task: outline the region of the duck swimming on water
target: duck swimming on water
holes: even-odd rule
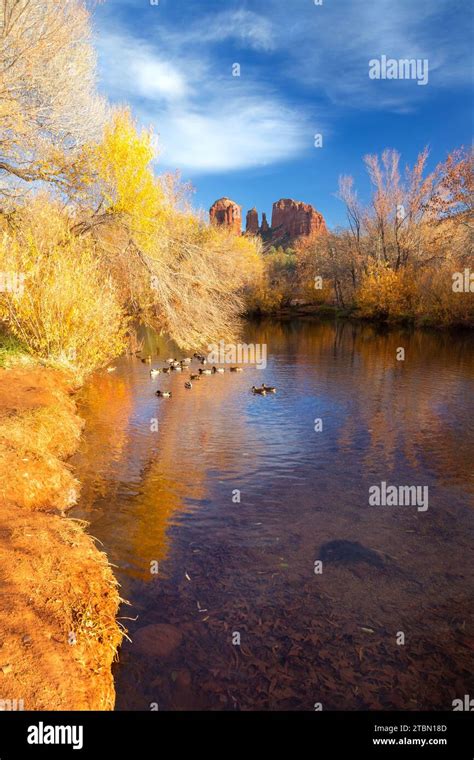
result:
[[[172,396],[172,392],[170,391],[163,391],[159,390],[155,392],[157,396],[163,398],[171,398]]]
[[[253,386],[252,389],[251,389],[254,394],[262,395],[266,395],[267,391],[262,387],[257,387]]]

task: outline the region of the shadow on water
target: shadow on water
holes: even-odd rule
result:
[[[113,376],[99,371],[81,393],[81,412],[87,422],[83,445],[72,463],[84,487],[77,514],[91,521],[91,533],[103,542],[130,606],[123,608],[133,644],[124,643],[116,669],[117,709],[218,709],[313,709],[316,702],[326,709],[451,709],[452,700],[474,692],[472,677],[474,576],[471,558],[474,541],[472,454],[474,439],[474,357],[472,336],[408,330],[381,330],[349,323],[263,321],[247,325],[246,342],[268,345],[268,366],[263,370],[247,367],[243,373],[204,377],[188,392],[182,373],[150,379],[149,366],[132,357],[121,359]],[[429,487],[429,509],[420,512],[416,506],[369,506],[369,487],[382,483]],[[152,352],[155,367],[178,351],[159,337],[148,335],[144,352]],[[263,382],[278,386],[277,396],[256,397],[248,389]],[[173,389],[172,400],[156,399],[156,388]],[[405,362],[396,361],[397,347],[405,347]]]

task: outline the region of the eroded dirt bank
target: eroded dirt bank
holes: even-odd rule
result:
[[[119,598],[117,585],[105,554],[99,550],[80,522],[65,517],[63,511],[75,501],[79,485],[64,460],[75,451],[83,428],[73,398],[73,379],[62,372],[44,367],[17,367],[0,370],[0,709],[9,709],[10,701],[23,700],[24,710],[101,710],[113,708],[115,697],[111,665],[122,636],[116,621]]]

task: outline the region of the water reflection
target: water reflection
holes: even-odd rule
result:
[[[474,435],[473,410],[474,352],[470,335],[376,329],[348,324],[267,321],[247,327],[246,342],[268,344],[268,368],[202,378],[187,392],[182,374],[150,380],[149,367],[134,358],[123,358],[113,376],[98,373],[83,391],[80,408],[87,424],[84,443],[73,464],[84,487],[78,514],[91,521],[91,532],[102,540],[138,620],[130,625],[131,632],[152,624],[157,646],[124,646],[116,673],[118,709],[147,709],[152,701],[164,709],[312,709],[316,701],[328,709],[450,709],[452,699],[472,692],[472,596],[474,577],[468,557],[474,543],[472,456]],[[430,486],[430,509],[424,514],[411,507],[368,508],[368,488],[382,481]],[[355,541],[384,558],[381,568],[362,562],[327,564],[322,575],[313,573],[320,547],[333,540]],[[145,352],[153,353],[156,365],[178,351],[162,339],[148,334]],[[254,397],[248,389],[264,381],[278,386],[278,396]],[[158,646],[164,626],[176,645],[168,653]],[[173,399],[161,401],[153,395],[157,387],[173,389]],[[406,361],[396,362],[396,349],[405,347]],[[159,561],[159,576],[150,573],[150,562]],[[395,643],[399,631],[405,632],[406,645]],[[323,432],[314,432],[315,418],[322,419]],[[239,632],[242,645],[233,647],[232,635]]]

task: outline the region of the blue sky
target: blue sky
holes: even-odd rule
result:
[[[472,4],[464,0],[322,0],[322,6],[311,0],[163,0],[153,5],[147,0],[108,0],[93,11],[101,88],[112,102],[129,102],[141,124],[154,126],[160,150],[158,170],[180,169],[184,180],[190,180],[195,188],[194,206],[206,209],[219,197],[228,196],[243,206],[243,216],[254,205],[270,219],[272,203],[284,196],[312,203],[325,217],[331,227],[345,223],[343,206],[335,197],[339,174],[353,174],[361,195],[367,198],[368,188],[362,161],[362,155],[393,147],[402,153],[402,164],[411,163],[426,144],[430,147],[430,167],[444,158],[452,148],[472,143]],[[383,56],[394,58],[428,59],[428,84],[420,85],[414,79],[369,79],[369,60]],[[323,147],[315,148],[314,134],[322,133]],[[233,76],[233,64],[240,64],[240,77]]]

